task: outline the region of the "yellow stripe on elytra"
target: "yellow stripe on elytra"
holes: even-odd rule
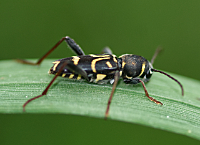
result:
[[[142,75],[145,69],[145,63],[146,65],[145,61],[142,65],[142,70],[140,74],[138,75],[141,76]]]
[[[77,65],[80,59],[79,57],[75,56],[74,55],[72,60],[74,63],[74,65]]]
[[[99,82],[97,81],[102,80],[107,76],[105,74],[97,74],[97,78],[96,78],[95,82]]]
[[[74,76],[74,74],[70,74],[69,79],[72,79]]]
[[[62,77],[65,77],[66,75],[67,74],[62,74]]]
[[[117,63],[117,60],[115,56],[113,56],[113,61]]]
[[[81,75],[78,75],[77,80],[80,80],[81,79]]]
[[[53,67],[53,71],[55,71],[57,67],[60,62],[61,61],[57,61],[53,62],[54,66]]]
[[[112,68],[112,66],[110,62],[108,60],[106,63],[109,68]]]
[[[95,57],[102,57],[100,58],[104,57],[102,58],[106,57],[110,57],[110,55],[98,55],[90,54],[90,56]]]
[[[91,67],[93,72],[96,73],[96,67],[95,69],[96,63],[96,62],[101,60],[108,59],[110,58],[108,57],[102,57],[104,58],[100,58],[94,59],[91,63]]]

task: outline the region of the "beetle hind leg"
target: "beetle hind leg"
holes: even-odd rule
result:
[[[64,68],[60,74],[59,75],[63,77],[70,78],[70,79],[75,78],[79,80],[82,77],[88,81],[89,81],[88,75],[87,74],[85,70],[84,70],[79,66],[75,64],[74,63],[73,61],[69,60],[61,60],[63,61],[58,61],[58,62],[54,64],[55,65],[51,67],[48,73],[51,74],[52,74],[56,75],[59,71],[63,64],[66,63],[65,67]]]
[[[43,96],[46,95],[49,89],[58,76],[61,74],[64,68],[67,64],[67,62],[63,63],[59,70],[50,82],[47,86],[42,93],[43,94],[41,94],[26,101],[23,105],[23,110],[25,113],[25,108],[27,105],[29,103],[34,100]]]
[[[67,36],[65,37],[64,37],[53,46],[48,52],[39,59],[36,63],[30,62],[26,60],[20,59],[16,59],[17,62],[25,64],[34,65],[40,65],[44,59],[56,49],[61,43],[65,40],[70,48],[76,53],[76,55],[80,56],[85,55],[83,51],[79,45],[78,44],[77,45],[75,41],[68,36]]]
[[[85,54],[79,45],[72,39],[68,36],[67,37],[66,35],[65,40],[70,48],[79,56],[85,55]]]
[[[67,61],[63,61],[62,64],[61,62],[59,66],[56,67],[58,67],[58,71],[56,73],[54,77],[50,82],[48,85],[41,94],[26,101],[23,106],[23,111],[25,111],[25,108],[29,102],[30,102],[47,94],[48,91],[51,86],[58,76],[60,76],[65,68],[66,68],[73,72],[82,76],[88,81],[89,81],[89,79],[86,72],[80,67],[76,65],[74,65],[72,61],[71,61],[65,60]]]
[[[68,61],[67,66],[66,64],[66,68],[73,72],[73,73],[78,74],[81,78],[81,76],[87,80],[88,82],[89,80],[88,76],[85,70],[83,70],[80,66],[76,65],[71,61]]]

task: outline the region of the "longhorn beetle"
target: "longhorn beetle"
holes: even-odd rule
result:
[[[135,84],[142,83],[143,89],[144,87],[145,94],[149,99],[157,104],[163,105],[162,103],[151,97],[149,95],[145,86],[144,82],[148,82],[152,76],[153,72],[158,72],[167,76],[178,83],[180,86],[182,91],[182,95],[184,95],[183,87],[180,82],[168,74],[160,70],[154,69],[152,65],[157,55],[160,51],[160,49],[157,49],[151,61],[150,62],[141,56],[130,54],[126,54],[119,56],[119,58],[112,54],[112,51],[108,48],[103,49],[103,54],[93,55],[94,54],[85,55],[83,51],[78,44],[76,44],[74,40],[67,36],[64,37],[58,42],[42,57],[35,63],[20,59],[17,59],[17,61],[24,64],[35,65],[40,65],[43,60],[54,50],[59,46],[61,42],[66,41],[68,45],[78,56],[74,56],[57,60],[53,62],[54,65],[49,69],[49,74],[54,74],[54,77],[42,93],[42,94],[32,98],[26,101],[23,106],[23,111],[25,111],[25,108],[28,103],[34,100],[47,94],[50,87],[57,77],[61,76],[65,78],[81,80],[79,79],[85,79],[89,82],[98,83],[106,83],[110,81],[111,84],[113,84],[112,90],[107,104],[107,108],[105,114],[105,118],[108,118],[110,104],[116,87],[118,82],[119,78],[122,78],[125,83],[130,84]]]

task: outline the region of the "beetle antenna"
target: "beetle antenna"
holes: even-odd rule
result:
[[[158,72],[163,74],[167,76],[173,80],[178,83],[181,88],[182,92],[182,97],[184,94],[184,90],[182,84],[176,79],[170,75],[162,71],[158,70],[152,68],[151,70],[154,72]]]
[[[153,65],[154,61],[159,53],[163,50],[161,47],[158,47],[155,52],[151,60],[151,64]]]

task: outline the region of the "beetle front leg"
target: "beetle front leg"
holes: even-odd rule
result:
[[[145,93],[145,94],[149,99],[157,104],[159,104],[163,105],[163,104],[152,97],[150,97],[144,83],[141,79],[138,79],[138,81],[142,83]]]

